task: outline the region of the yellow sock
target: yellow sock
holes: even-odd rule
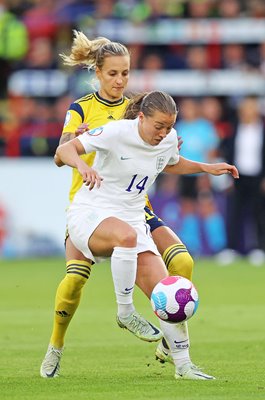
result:
[[[163,254],[163,259],[165,263],[169,273],[169,275],[178,275],[192,280],[192,276],[194,263],[193,259],[187,250],[186,246],[183,244],[174,244],[166,249]]]
[[[89,262],[77,260],[69,260],[66,265],[67,271],[66,275],[59,285],[56,293],[55,304],[55,311],[52,335],[50,341],[53,346],[57,348],[62,348],[64,344],[64,338],[69,324],[80,302],[82,289],[90,275],[91,265]]]

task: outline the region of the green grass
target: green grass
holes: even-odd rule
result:
[[[194,281],[200,294],[200,304],[197,314],[189,321],[192,360],[217,377],[217,381],[174,381],[174,366],[160,364],[154,360],[155,344],[145,343],[138,340],[129,333],[118,328],[115,322],[115,313],[116,309],[110,271],[108,264],[96,266],[84,291],[82,301],[77,313],[68,331],[60,378],[46,380],[39,377],[39,367],[47,347],[51,329],[54,296],[57,285],[64,275],[64,261],[60,259],[34,260],[0,262],[1,279],[0,284],[1,307],[0,312],[0,400],[12,399],[39,400],[83,400],[143,400],[147,399],[168,400],[174,399],[193,400],[199,399],[204,400],[256,400],[265,398],[265,339],[264,296],[265,268],[255,268],[243,261],[236,263],[229,267],[221,267],[209,260],[196,262]],[[135,300],[138,310],[155,322],[149,302],[137,289],[135,293]]]

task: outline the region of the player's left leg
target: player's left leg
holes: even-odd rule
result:
[[[90,276],[92,261],[86,258],[80,251],[76,249],[69,236],[66,241],[66,275],[59,285],[56,293],[55,304],[55,310],[53,330],[51,335],[50,344],[56,348],[62,348],[64,344],[64,338],[69,324],[80,302],[83,287]]]
[[[55,307],[52,333],[48,349],[41,365],[40,375],[45,378],[53,378],[59,376],[60,367],[60,363],[63,352],[64,341],[67,329],[77,309],[80,302],[82,290],[90,275],[90,273],[92,262],[85,257],[80,251],[76,249],[68,236],[66,238],[66,275],[60,283],[57,289],[55,300]]]
[[[169,345],[172,358],[175,368],[175,377],[176,379],[207,380],[214,379],[214,377],[206,374],[193,364],[190,358],[189,349],[190,345],[188,331],[186,322],[171,324],[160,320],[161,329]],[[145,252],[138,255],[138,263],[136,283],[139,287],[147,296],[150,299],[151,294],[154,287],[160,280],[168,276],[166,268],[161,258],[149,252]]]
[[[176,368],[175,373],[175,379],[196,380],[212,380],[216,378],[203,372],[200,368],[193,364],[190,358],[189,351],[189,338],[187,326],[187,323],[185,322],[174,324],[170,324],[164,321],[160,320],[161,329],[168,344],[170,349],[170,353],[172,357],[174,364]]]
[[[138,255],[138,264],[137,277],[136,282],[139,287],[146,295],[149,299],[151,296],[152,290],[159,281],[169,275],[165,265],[162,260],[160,256],[150,255],[146,256],[144,252]],[[176,352],[178,356],[177,357],[180,361],[183,360],[187,362],[190,361],[189,356],[189,337],[186,323],[176,324],[178,333],[175,341],[179,344],[178,345]],[[169,362],[173,364],[175,363],[170,351],[169,347],[166,342],[164,338],[163,338],[156,350],[156,358],[161,362]],[[150,264],[150,259],[152,261]],[[162,330],[164,334],[164,330],[162,329]]]

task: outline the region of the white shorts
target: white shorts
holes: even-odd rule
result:
[[[107,218],[112,217],[118,217],[111,211],[83,206],[76,206],[71,205],[67,211],[67,221],[68,231],[71,239],[76,248],[82,252],[84,256],[93,261],[98,263],[108,258],[109,257],[94,257],[88,246],[89,238],[100,223]],[[137,231],[137,253],[141,253],[146,251],[150,251],[157,255],[160,255],[154,242],[151,234],[149,225],[147,225],[144,220],[140,222],[132,222],[128,223]]]

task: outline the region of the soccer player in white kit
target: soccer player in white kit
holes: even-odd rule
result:
[[[70,236],[75,246],[88,258],[97,261],[102,257],[111,257],[111,267],[118,309],[117,321],[120,326],[129,330],[137,336],[145,340],[152,331],[156,335],[156,329],[138,314],[134,308],[132,296],[134,283],[144,279],[148,282],[146,286],[146,295],[150,297],[153,287],[162,279],[167,276],[167,271],[160,255],[155,246],[146,224],[144,214],[145,194],[161,171],[177,174],[187,174],[203,172],[218,175],[230,173],[234,178],[238,178],[238,172],[235,166],[225,163],[207,164],[194,162],[179,156],[176,132],[173,128],[177,114],[176,105],[170,96],[161,92],[151,92],[143,98],[138,118],[134,120],[122,120],[113,122],[84,134],[73,140],[58,147],[56,155],[63,163],[77,169],[83,178],[84,184],[75,197],[67,213],[67,220]],[[162,331],[169,345],[176,370],[175,378],[212,380],[213,377],[204,373],[192,363],[189,356],[187,332],[184,328],[182,334],[177,326],[160,321]],[[92,169],[78,156],[91,151],[97,151],[96,159]],[[142,318],[144,327],[143,332],[138,334]],[[188,346],[178,345],[186,341]],[[149,324],[149,332],[145,329]]]

